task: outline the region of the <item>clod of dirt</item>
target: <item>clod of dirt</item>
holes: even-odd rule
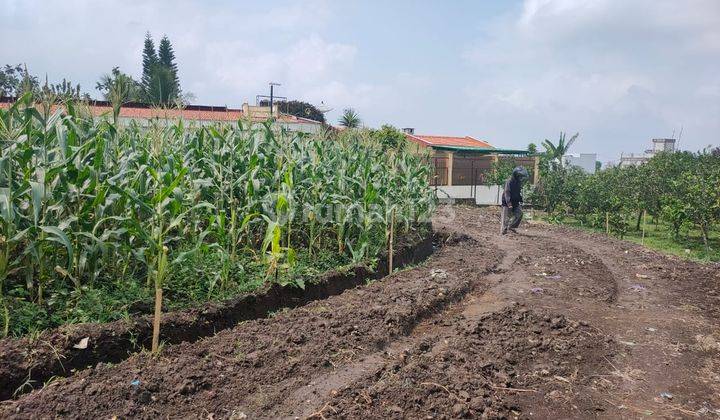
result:
[[[720,351],[720,342],[717,341],[713,335],[705,335],[707,336],[700,335],[696,335],[695,339],[697,343],[696,345],[699,350],[705,352],[715,352]]]
[[[566,387],[582,387],[586,379],[586,372],[573,370],[565,361],[579,357],[589,366],[601,364],[602,357],[611,351],[612,346],[605,337],[560,315],[540,313],[521,308],[517,305],[482,317],[469,330],[458,326],[446,345],[436,344],[434,351],[411,354],[401,366],[387,365],[381,371],[340,391],[329,403],[341,418],[371,418],[387,416],[386,407],[399,406],[405,418],[422,418],[429,416],[436,418],[511,418],[521,413],[524,402],[549,396],[550,400],[541,404],[557,405],[558,413],[563,413],[562,400]],[[559,400],[553,404],[553,395]]]

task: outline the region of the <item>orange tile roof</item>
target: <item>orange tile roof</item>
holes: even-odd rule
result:
[[[120,118],[147,119],[157,118],[164,119],[175,119],[182,118],[186,120],[207,121],[236,121],[246,116],[242,109],[234,109],[223,107],[199,106],[191,105],[184,109],[165,109],[143,105],[127,104],[120,109]],[[96,101],[89,103],[89,108],[93,115],[97,117],[106,114],[112,114],[112,107],[104,101]],[[302,123],[320,124],[319,122],[286,114],[282,114],[277,117],[278,122],[293,124]],[[269,113],[250,112],[250,117],[253,121],[257,122],[266,121]],[[0,108],[8,108],[12,105],[10,101],[2,100],[0,103]],[[56,109],[57,105],[52,108]]]
[[[410,134],[406,133],[407,138],[412,141],[426,147],[440,146],[463,147],[494,148],[493,146],[486,142],[469,136],[460,137],[448,136],[422,135]]]
[[[242,110],[207,111],[203,110],[191,110],[151,108],[142,108],[122,107],[120,110],[120,117],[129,118],[152,119],[150,118],[173,119],[182,118],[186,120],[215,121],[235,121],[243,117]],[[91,106],[90,108],[94,116],[99,116],[108,113],[112,113],[112,107]]]

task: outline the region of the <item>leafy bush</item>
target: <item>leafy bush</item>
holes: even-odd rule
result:
[[[672,153],[659,153],[642,166],[611,167],[590,175],[577,169],[557,167],[547,169],[541,177],[540,183],[535,189],[532,196],[533,202],[546,210],[551,220],[558,221],[570,214],[583,223],[596,228],[604,228],[607,222],[611,231],[622,238],[633,227],[628,220],[633,219],[634,228],[639,231],[642,218],[645,213],[655,220],[664,220],[670,224],[673,238],[679,240],[681,230],[693,226],[700,231],[705,246],[709,248],[709,236],[720,220],[720,156],[704,151],[697,153],[682,152]]]

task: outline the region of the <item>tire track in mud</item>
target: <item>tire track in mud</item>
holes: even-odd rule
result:
[[[547,226],[529,226],[530,236],[524,233],[502,237],[496,234],[497,219],[492,211],[458,208],[456,222],[465,233],[481,242],[492,242],[507,253],[520,254],[505,273],[498,267],[500,278],[481,293],[470,293],[462,303],[448,308],[446,318],[451,318],[438,334],[427,340],[412,340],[393,358],[386,356],[385,363],[316,405],[315,418],[424,417],[456,418],[465,416],[563,418],[630,418],[646,415],[671,418],[720,414],[718,365],[717,346],[720,331],[712,324],[712,311],[696,304],[707,301],[697,283],[714,287],[708,278],[694,279],[693,274],[712,275],[697,264],[687,263],[693,269],[683,274],[674,272],[678,262],[623,243],[589,236],[577,230],[559,231]],[[462,337],[467,324],[461,316],[453,317],[460,305],[473,299],[503,307],[483,317],[473,330]],[[526,344],[539,331],[540,337],[549,337],[551,345],[536,350]],[[648,285],[650,291],[639,293],[629,286],[638,282]],[[556,264],[557,271],[538,276],[548,264]],[[500,358],[476,363],[476,358],[484,358],[487,351]],[[544,293],[526,293],[537,284],[546,288]],[[515,299],[523,303],[515,309],[504,306]],[[444,332],[452,329],[458,333],[449,340]],[[668,391],[675,396],[670,400],[661,396]],[[504,384],[508,370],[515,376]],[[501,360],[506,351],[511,359]]]
[[[546,230],[534,230],[532,234],[523,232],[515,234],[501,235],[487,232],[494,232],[496,227],[499,223],[499,216],[490,211],[479,211],[462,207],[452,212],[454,217],[453,222],[462,225],[464,233],[479,241],[493,243],[506,253],[514,253],[518,255],[518,261],[513,261],[510,268],[523,263],[522,259],[528,254],[536,258],[551,257],[555,255],[570,255],[580,260],[585,260],[592,263],[583,267],[582,275],[602,286],[606,291],[603,300],[609,304],[616,303],[619,289],[618,278],[622,278],[622,273],[615,271],[613,263],[600,254],[584,250],[588,245],[567,236],[559,236]]]
[[[581,261],[587,261],[591,264],[583,264],[583,274],[590,279],[595,281],[602,286],[607,292],[603,300],[608,303],[614,303],[617,299],[619,286],[616,274],[609,267],[610,262],[600,255],[585,250],[579,242],[565,237],[559,238],[553,235],[548,235],[540,233],[533,235],[524,233],[519,235],[522,241],[528,246],[538,247],[538,241],[546,246],[542,248],[542,252],[547,254],[550,249],[553,253],[562,254],[569,254]],[[526,238],[530,238],[529,242]]]
[[[515,241],[506,237],[495,238],[494,243],[503,254],[502,260],[485,275],[473,284],[470,292],[460,302],[454,303],[441,312],[417,325],[409,334],[392,342],[385,348],[341,369],[314,377],[308,384],[294,391],[280,407],[267,414],[266,418],[280,418],[289,419],[321,417],[332,414],[332,411],[322,412],[330,408],[329,402],[338,391],[386,369],[388,364],[404,361],[411,349],[419,346],[430,355],[440,353],[448,349],[449,340],[452,336],[455,329],[471,329],[483,317],[502,310],[514,304],[504,293],[493,291],[513,274],[512,268],[522,255],[522,248],[516,246]],[[463,230],[463,234],[467,234],[476,241],[489,242],[490,238],[471,230]],[[444,322],[451,318],[453,322]],[[447,236],[454,237],[446,231]]]
[[[269,413],[264,413],[259,417],[291,419],[318,417],[326,401],[340,390],[366,377],[384,369],[388,363],[393,363],[399,359],[404,360],[411,349],[420,346],[428,347],[431,354],[438,353],[447,349],[449,334],[448,330],[461,324],[465,328],[471,328],[479,319],[488,314],[505,308],[511,303],[485,296],[487,291],[501,282],[521,253],[517,248],[501,249],[504,253],[502,260],[485,275],[475,280],[470,286],[469,292],[458,302],[451,303],[448,307],[416,325],[408,334],[389,343],[386,347],[359,360],[334,371],[316,376],[310,380],[308,384],[297,389],[290,394],[280,407],[276,407]],[[450,324],[443,321],[449,319],[461,322]]]
[[[578,374],[570,365],[552,366],[553,361],[583,356],[590,359],[582,368],[581,381],[586,381],[586,376],[596,372],[610,346],[602,335],[556,314],[536,313],[513,301],[515,290],[512,283],[519,277],[528,277],[524,270],[513,269],[523,256],[523,247],[516,246],[523,239],[518,236],[490,238],[465,230],[474,239],[492,239],[504,255],[497,267],[477,281],[472,290],[463,300],[450,306],[444,311],[418,325],[409,335],[393,342],[384,350],[337,371],[317,376],[307,385],[295,391],[281,408],[263,415],[268,418],[321,418],[394,417],[420,414],[444,417],[474,416],[484,412],[492,418],[518,415],[521,411],[513,401],[526,390],[513,388],[515,381],[537,381],[556,394],[570,392],[546,381],[557,381],[552,375],[561,379]],[[515,363],[538,372],[552,372],[547,380],[527,376],[527,372],[515,368]],[[554,338],[541,340],[540,347],[534,348],[533,339],[543,330]],[[456,365],[437,369],[444,360],[455,360]],[[570,415],[578,415],[577,410],[557,407]],[[485,361],[471,361],[467,357],[477,357],[477,351]],[[540,352],[538,356],[526,357],[529,350]],[[543,360],[539,366],[532,360],[541,355]],[[483,354],[480,348],[487,348],[493,355]],[[530,330],[530,345],[525,341]]]

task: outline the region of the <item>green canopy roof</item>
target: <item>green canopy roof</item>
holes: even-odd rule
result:
[[[430,146],[434,149],[439,150],[443,150],[459,152],[464,152],[482,154],[502,154],[523,155],[527,155],[530,153],[526,150],[501,149],[493,148],[474,147],[456,146]]]

